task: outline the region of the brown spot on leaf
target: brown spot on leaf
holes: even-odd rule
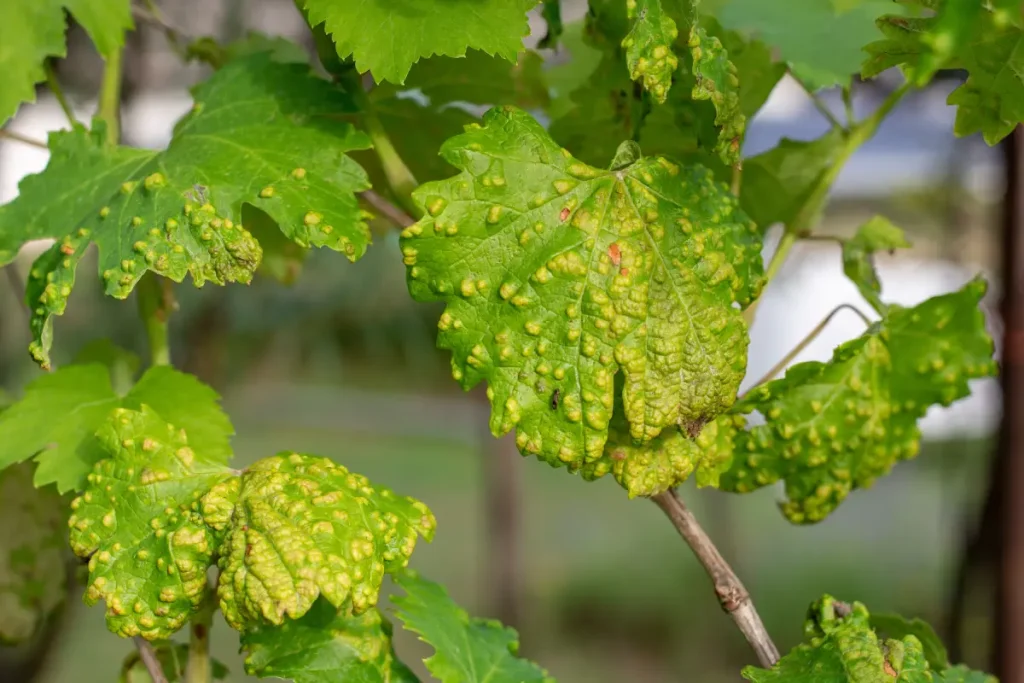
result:
[[[571,212],[569,208],[567,207],[561,210],[560,215],[560,220],[563,222],[567,220]]]
[[[611,258],[612,263],[616,266],[620,265],[621,259],[621,251],[619,245],[614,242],[609,245],[608,250],[609,257]]]

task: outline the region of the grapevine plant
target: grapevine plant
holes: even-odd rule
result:
[[[307,683],[417,681],[392,648],[392,615],[436,650],[425,666],[442,683],[522,683],[554,680],[519,654],[515,631],[466,614],[441,587],[408,568],[417,542],[433,536],[436,520],[423,502],[398,494],[321,455],[272,453],[243,470],[231,468],[233,428],[213,390],[172,366],[166,329],[175,305],[171,282],[226,284],[297,272],[296,248],[326,247],[355,262],[371,244],[370,221],[398,229],[409,291],[416,301],[443,302],[437,345],[451,352],[452,376],[466,389],[485,382],[494,436],[512,432],[520,452],[589,480],[612,476],[630,497],[657,502],[708,570],[721,603],[750,642],[757,662],[741,671],[752,682],[984,681],[987,676],[950,663],[931,629],[917,621],[873,618],[862,604],[823,597],[808,610],[804,643],[780,657],[747,592],[673,489],[686,480],[740,494],[783,481],[782,514],[795,525],[821,522],[847,498],[919,451],[919,418],[968,395],[969,381],[998,371],[979,305],[988,285],[981,278],[910,308],[886,302],[872,255],[909,246],[900,228],[879,215],[848,238],[820,234],[819,220],[837,174],[903,98],[949,67],[966,70],[966,81],[951,94],[957,136],[978,133],[994,145],[1024,119],[1024,24],[1017,0],[800,1],[590,0],[585,20],[563,24],[558,0],[365,0],[296,0],[316,46],[316,58],[283,39],[254,35],[229,44],[187,35],[168,24],[157,5],[126,0],[8,0],[0,10],[0,122],[8,121],[43,81],[65,102],[52,63],[64,53],[68,18],[83,26],[106,64],[95,118],[89,124],[73,117],[43,145],[6,130],[4,137],[49,148],[49,165],[21,183],[18,198],[0,208],[0,264],[9,267],[26,242],[50,241],[23,279],[33,358],[45,372],[0,414],[0,639],[16,643],[32,636],[65,595],[62,549],[67,543],[84,565],[86,603],[104,603],[109,630],[138,644],[121,677],[205,683],[226,673],[208,654],[209,627],[216,609],[239,634],[249,673]],[[788,365],[795,352],[750,390],[739,396],[758,299],[801,239],[826,239],[871,308],[863,334],[837,347],[829,361]],[[161,28],[181,58],[210,66],[165,150],[122,146],[118,117],[124,37],[138,21]],[[95,243],[105,294],[124,300],[134,291],[152,354],[141,376],[122,353],[88,351],[61,368],[51,361],[54,317],[64,313],[82,255]],[[786,74],[802,85],[831,126],[824,135],[741,158],[746,126]],[[903,80],[874,111],[859,119],[851,107],[853,85],[893,67]],[[539,52],[524,49],[529,11],[547,20]],[[824,88],[840,88],[847,111],[834,113],[819,96]],[[765,233],[780,224],[783,232],[766,267],[762,261]],[[377,606],[385,575],[398,589],[389,609]],[[568,65],[546,66],[544,57],[568,53]],[[170,640],[187,627],[188,645]]]

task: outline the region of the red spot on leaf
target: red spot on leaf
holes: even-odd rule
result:
[[[69,244],[65,244],[61,246],[60,251],[66,255],[74,255],[75,251],[74,247]]]
[[[621,268],[620,271],[620,275],[624,276],[628,276],[629,274],[629,269],[627,268]]]
[[[618,244],[613,242],[609,245],[608,250],[609,257],[611,258],[612,263],[616,266],[620,265],[621,257],[621,252],[620,248]]]
[[[611,454],[611,459],[619,461],[624,460],[627,456],[626,450],[620,449],[615,449]]]
[[[570,214],[570,209],[568,207],[561,209],[560,216],[560,220],[564,222],[565,221],[567,220]]]

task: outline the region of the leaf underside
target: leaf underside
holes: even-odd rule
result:
[[[736,207],[736,200],[702,168],[682,167],[664,158],[642,158],[626,168],[607,172],[583,164],[561,149],[530,116],[512,107],[492,109],[480,125],[446,143],[441,154],[463,172],[452,179],[424,185],[414,194],[427,216],[403,232],[402,245],[410,291],[415,299],[448,303],[439,323],[439,346],[452,350],[453,375],[467,388],[486,379],[492,407],[491,430],[500,435],[516,427],[519,449],[575,471],[588,464],[594,477],[610,471],[613,460],[604,453],[615,400],[615,375],[623,374],[622,402],[632,440],[646,444],[664,431],[682,428],[691,435],[732,404],[745,369],[747,334],[739,307],[752,301],[761,287],[760,235]]]

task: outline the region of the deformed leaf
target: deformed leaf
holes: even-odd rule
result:
[[[784,138],[776,147],[744,161],[744,167],[741,201],[742,208],[763,231],[776,223],[790,224],[804,211],[818,211],[824,198],[820,196],[813,207],[811,200],[816,196],[819,185],[827,180],[829,173],[834,171],[846,146],[842,133],[833,130],[811,142],[797,141]]]
[[[354,261],[369,243],[369,232],[353,192],[367,188],[366,174],[345,153],[370,146],[369,138],[335,117],[355,107],[346,94],[311,74],[308,65],[275,63],[269,54],[259,54],[229,63],[194,90],[195,106],[177,126],[168,149],[160,152],[104,145],[101,123],[90,133],[80,127],[51,135],[51,158],[46,170],[22,181],[18,198],[0,209],[0,265],[6,264],[26,241],[54,237],[58,242],[32,265],[26,297],[32,311],[33,355],[45,368],[49,362],[53,316],[62,314],[74,283],[76,265],[91,242],[98,244],[100,267],[108,294],[124,299],[147,270],[180,281],[189,273],[197,285],[250,280],[261,259],[261,247],[240,223],[242,203],[252,204],[271,217],[285,235],[303,247],[326,246],[343,252]]]
[[[189,659],[189,646],[184,643],[175,643],[167,641],[153,642],[153,649],[164,675],[169,683],[182,683],[186,681],[187,666]],[[119,683],[150,683],[152,680],[140,656],[138,649],[132,649],[123,661]],[[210,673],[214,681],[220,681],[226,679],[229,674],[228,668],[216,659],[212,659]]]
[[[932,626],[920,618],[908,619],[897,614],[885,614],[873,613],[870,617],[870,625],[875,631],[893,639],[901,640],[908,635],[913,635],[921,642],[924,655],[930,667],[937,671],[947,669],[950,665],[946,648]]]
[[[722,479],[722,489],[744,492],[784,479],[788,499],[780,508],[793,523],[820,522],[839,505],[854,488],[865,488],[897,462],[917,455],[920,437],[917,421],[933,404],[948,405],[969,393],[968,380],[996,374],[992,345],[978,304],[986,289],[985,281],[976,279],[957,292],[934,297],[910,309],[890,305],[886,316],[863,335],[837,347],[829,363],[809,362],[793,365],[784,377],[756,388],[733,409],[740,414],[758,410],[769,422],[735,435],[736,455],[732,468]]]
[[[736,67],[729,59],[729,55],[718,38],[710,35],[702,28],[695,24],[688,40],[693,63],[692,71],[696,80],[691,96],[696,100],[710,100],[714,105],[716,112],[715,124],[720,130],[716,150],[726,165],[739,162],[741,141],[745,130],[746,118],[740,110],[739,81]]]
[[[997,683],[994,678],[961,666],[949,668],[932,664],[926,658],[921,643],[913,633],[885,639],[873,630],[872,617],[861,603],[844,604],[827,595],[811,605],[804,628],[805,641],[786,654],[769,670],[748,666],[742,672],[744,679],[757,683]]]
[[[26,462],[0,469],[0,544],[0,643],[18,643],[31,638],[49,614],[64,601],[66,592],[65,533],[66,505],[51,487],[37,489],[32,486],[32,466]]]
[[[422,578],[410,571],[395,576],[396,585],[405,591],[405,595],[392,597],[397,615],[407,629],[419,634],[420,638],[435,649],[435,654],[424,661],[428,669],[442,683],[554,683],[554,679],[534,663],[518,657],[518,635],[513,629],[504,627],[497,621],[472,618],[452,600],[441,585]]]
[[[125,32],[133,27],[129,0],[5,0],[0,6],[0,43],[4,48],[0,55],[0,127],[13,116],[21,103],[35,101],[35,85],[45,80],[44,62],[47,57],[62,57],[66,55],[65,29],[66,25],[65,9],[86,30],[101,56],[108,58],[123,47]]]
[[[629,19],[634,23],[622,44],[626,51],[627,65],[632,79],[641,82],[646,90],[650,91],[658,102],[665,102],[672,83],[672,77],[678,65],[678,58],[673,51],[673,44],[680,32],[674,20],[663,10],[661,0],[627,0]]]
[[[302,0],[312,26],[324,23],[342,59],[351,56],[360,73],[371,72],[377,81],[403,83],[411,68],[420,59],[438,55],[462,57],[470,47],[514,62],[523,45],[523,37],[528,34],[527,12],[537,5],[540,0],[448,0],[440,4],[434,0],[409,0],[399,3],[389,0],[369,0],[356,4],[343,0]]]
[[[105,599],[108,629],[126,638],[141,635],[150,640],[169,638],[206,600],[207,572],[216,551],[216,538],[199,513],[197,502],[208,489],[233,475],[220,459],[190,448],[184,431],[168,424],[145,405],[140,412],[118,408],[96,436],[111,457],[96,464],[83,494],[72,501],[72,514],[69,520],[71,547],[78,557],[89,558],[89,579],[85,599],[89,605]]]
[[[350,602],[353,613],[362,613],[376,604],[384,574],[406,566],[419,534],[431,538],[436,521],[423,503],[371,485],[368,480],[327,459],[294,453],[284,453],[258,461],[241,475],[215,487],[202,498],[202,512],[208,524],[226,535],[221,553],[218,595],[226,621],[238,630],[262,620],[275,624],[302,617],[321,594],[338,609]]]
[[[399,661],[392,647],[392,625],[375,609],[354,616],[343,612],[321,597],[302,618],[276,626],[257,624],[241,635],[241,646],[247,653],[245,664],[247,674],[263,678],[268,677],[285,678],[297,683],[417,683],[417,679],[407,667]]]
[[[492,406],[491,429],[499,435],[516,427],[518,448],[554,464],[577,469],[603,454],[614,401],[614,375],[624,373],[623,405],[632,438],[647,443],[669,426],[693,433],[732,404],[746,364],[747,331],[739,308],[755,298],[762,284],[759,233],[736,207],[736,200],[701,167],[681,167],[664,158],[641,158],[628,167],[606,172],[579,162],[559,147],[529,115],[510,107],[490,110],[480,126],[446,142],[441,154],[463,172],[450,180],[423,185],[414,195],[427,215],[403,232],[402,243],[410,291],[416,300],[448,303],[439,323],[439,346],[452,350],[453,374],[466,389],[485,379]]]
[[[188,431],[192,446],[226,464],[231,455],[230,440],[234,428],[220,407],[217,394],[194,377],[165,366],[150,368],[126,395],[120,397],[112,387],[110,370],[102,364],[69,365],[29,383],[22,399],[0,414],[0,467],[35,457],[38,467],[35,474],[35,486],[55,483],[60,493],[82,489],[87,475],[95,463],[106,456],[94,435],[112,412],[119,407],[137,409],[144,403],[166,419]]]
[[[880,298],[881,286],[873,261],[874,252],[887,251],[911,246],[901,229],[882,216],[875,216],[858,228],[854,237],[843,241],[842,253],[844,272],[857,286],[862,296],[880,313],[884,313],[886,309]]]

